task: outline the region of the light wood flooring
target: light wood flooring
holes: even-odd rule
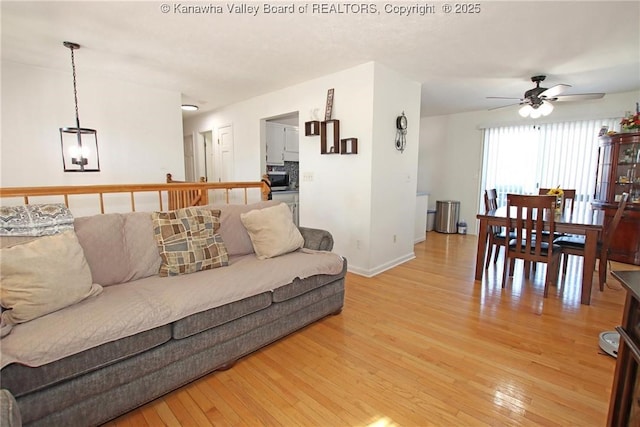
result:
[[[227,371],[213,373],[111,422],[107,426],[372,426],[603,426],[606,422],[615,361],[598,348],[598,334],[621,324],[625,293],[610,275],[607,289],[600,293],[595,274],[591,306],[579,305],[581,260],[572,256],[567,277],[558,287],[551,288],[548,299],[542,297],[545,267],[524,281],[519,263],[506,289],[500,288],[502,261],[486,270],[483,283],[473,281],[476,236],[428,232],[426,241],[415,245],[416,259],[369,279],[351,274],[347,276],[345,306],[341,315],[331,316],[244,358]],[[613,263],[613,269],[639,269],[630,265]]]

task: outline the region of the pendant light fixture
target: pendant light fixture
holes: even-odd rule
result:
[[[97,131],[93,129],[83,128],[80,125],[78,109],[78,103],[76,73],[74,54],[74,50],[80,49],[80,45],[76,43],[66,41],[62,44],[70,50],[73,75],[73,84],[76,122],[74,127],[64,127],[60,128],[61,146],[62,151],[64,172],[100,172],[97,139]]]

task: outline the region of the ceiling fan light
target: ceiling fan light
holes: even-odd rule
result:
[[[544,100],[542,104],[539,109],[542,115],[542,116],[546,116],[550,114],[553,111],[554,107],[552,103],[548,101]]]
[[[531,118],[536,119],[542,116],[542,113],[540,108],[536,108],[531,110],[530,115]]]
[[[527,104],[522,107],[518,111],[521,117],[528,117],[531,112],[534,109],[528,104]]]

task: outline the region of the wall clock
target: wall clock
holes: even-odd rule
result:
[[[397,129],[395,145],[396,149],[403,152],[406,146],[406,136],[408,124],[407,118],[403,111],[402,114],[396,118],[396,129]]]

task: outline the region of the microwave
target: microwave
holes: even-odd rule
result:
[[[270,182],[270,186],[272,191],[283,191],[289,189],[289,173],[285,171],[271,171],[267,173]]]

